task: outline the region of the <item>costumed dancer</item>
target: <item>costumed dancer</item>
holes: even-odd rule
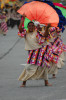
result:
[[[0,34],[1,32],[1,20],[2,10],[0,8]]]
[[[5,9],[7,20],[7,26],[10,27],[10,14],[7,9],[6,11]]]
[[[10,12],[10,24],[11,28],[14,28],[15,24],[15,9],[12,8]]]
[[[2,12],[2,15],[0,16],[1,18],[0,17],[1,24],[0,25],[1,31],[3,34],[5,36],[8,30],[7,23],[6,24],[7,18],[5,14],[5,12]]]
[[[58,24],[58,29],[61,30],[61,32],[64,32],[65,29],[65,26],[66,26],[66,18],[63,16],[62,11],[54,5],[50,0],[34,0],[35,1],[43,2],[46,3],[51,6],[54,10],[56,10],[57,13],[59,17],[59,24]],[[65,60],[64,52],[61,55],[59,59],[61,60],[58,62],[57,66],[58,66],[58,68],[61,68],[64,65],[64,60]],[[53,77],[55,77],[55,74],[53,74]],[[60,33],[60,32],[59,32]]]
[[[18,12],[17,14],[17,10],[20,8],[18,7],[16,7],[15,12],[15,17],[14,22],[15,20],[15,26],[16,24],[18,28],[20,23],[21,17],[21,16]]]
[[[61,54],[65,49],[65,45],[63,43],[61,39],[59,39],[56,35],[55,37],[56,32],[57,32],[55,27],[51,27],[50,29],[50,25],[46,26],[46,30],[45,28],[44,32],[40,32],[42,31],[40,29],[39,31],[40,27],[36,32],[35,27],[35,26],[33,22],[29,21],[27,27],[28,25],[28,31],[25,30],[23,26],[22,28],[22,24],[23,24],[25,19],[25,15],[24,14],[22,22],[20,23],[18,35],[21,37],[24,37],[25,39],[25,50],[29,51],[28,52],[28,57],[27,64],[25,68],[21,74],[19,78],[20,81],[23,81],[22,86],[21,84],[22,87],[26,85],[26,81],[30,79],[40,79],[40,78],[44,79],[45,83],[45,86],[52,86],[48,81],[48,74],[53,74],[55,73],[56,75],[57,71],[57,64],[59,60],[59,58]],[[53,37],[51,40],[52,35]]]
[[[5,4],[5,10],[7,18],[7,26],[10,27],[10,23],[11,19],[10,17],[11,13],[11,9],[14,8],[8,4]]]

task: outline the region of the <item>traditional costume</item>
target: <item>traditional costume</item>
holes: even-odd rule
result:
[[[26,33],[26,32],[25,28],[24,30],[25,31],[20,34],[18,31],[18,35],[22,36],[20,37],[25,37],[25,50],[29,51],[28,52],[28,56],[27,63],[26,67],[22,73],[19,78],[19,80],[24,81],[31,79],[38,79],[43,78],[44,80],[48,80],[48,74],[57,74],[58,64],[60,61],[62,65],[62,62],[64,61],[60,60],[62,52],[66,51],[66,47],[63,43],[63,41],[59,37],[58,35],[60,31],[56,28],[55,27],[51,27],[50,29],[49,27],[49,36],[48,36],[46,41],[45,38],[43,35],[44,34],[43,32],[35,31],[32,33]]]
[[[6,16],[2,14],[0,20],[0,25],[1,32],[2,34],[2,31],[5,36],[8,30],[7,24],[6,21]],[[4,13],[4,12],[3,11],[3,13]]]
[[[44,80],[48,80],[48,74],[57,74],[58,68],[60,68],[63,64],[62,55],[64,54],[62,54],[65,50],[66,52],[66,44],[65,46],[59,34],[60,32],[64,30],[64,27],[62,26],[66,25],[66,21],[65,17],[64,17],[59,9],[54,6],[52,2],[45,0],[36,0],[34,1],[39,1],[44,2],[48,4],[54,8],[52,9],[55,9],[59,17],[59,19],[58,28],[52,27],[49,28],[49,34],[47,38],[45,40],[44,33],[44,32],[37,31],[39,30],[32,32],[34,33],[26,33],[25,29],[24,32],[20,33],[18,31],[18,35],[22,37],[25,37],[25,48],[28,52],[28,55],[27,64],[24,70],[20,76],[19,79],[21,81],[26,81],[30,79],[38,79],[43,78]]]

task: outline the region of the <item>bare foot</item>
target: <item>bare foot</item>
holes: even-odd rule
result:
[[[51,86],[53,85],[49,83],[48,80],[45,80],[45,86]]]
[[[24,87],[26,86],[22,84],[20,87]]]
[[[49,84],[45,84],[45,86],[52,86],[52,84],[48,83]]]

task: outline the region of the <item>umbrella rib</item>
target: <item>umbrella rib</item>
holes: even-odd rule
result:
[[[42,13],[45,11],[46,7],[45,8]],[[39,18],[40,19],[42,16],[39,17]]]
[[[47,18],[54,12],[50,13],[50,15],[46,17],[43,18]],[[46,7],[45,8],[42,13],[45,11]],[[40,21],[40,18],[43,16],[40,16],[39,19]],[[46,3],[45,2],[45,4],[46,4]],[[48,5],[48,4],[47,3],[47,5]]]
[[[34,19],[33,15],[32,15],[31,10],[30,11],[31,14],[33,18]],[[30,8],[29,7],[28,5],[29,10]]]
[[[48,18],[52,13],[53,15],[53,11],[51,14],[50,12],[50,15],[46,17],[43,18]],[[41,18],[41,17],[40,16],[40,18]]]

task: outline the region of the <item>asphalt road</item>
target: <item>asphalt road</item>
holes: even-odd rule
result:
[[[58,71],[58,75],[57,73],[56,79],[52,79],[52,77],[50,74],[49,78],[49,82],[53,84],[53,86],[51,87],[45,87],[44,85],[44,81],[42,80],[31,80],[27,81],[27,84],[25,88],[20,88],[20,86],[22,82],[18,81],[18,78],[22,71],[23,71],[24,67],[25,66],[20,64],[24,64],[26,63],[27,55],[27,51],[24,50],[24,39],[19,38],[17,34],[18,31],[16,27],[13,29],[9,29],[9,30],[6,36],[2,36],[4,35],[0,34],[0,100],[66,100],[66,61],[65,64],[62,69],[59,69]],[[66,29],[65,31],[62,35],[63,40],[66,44]]]

